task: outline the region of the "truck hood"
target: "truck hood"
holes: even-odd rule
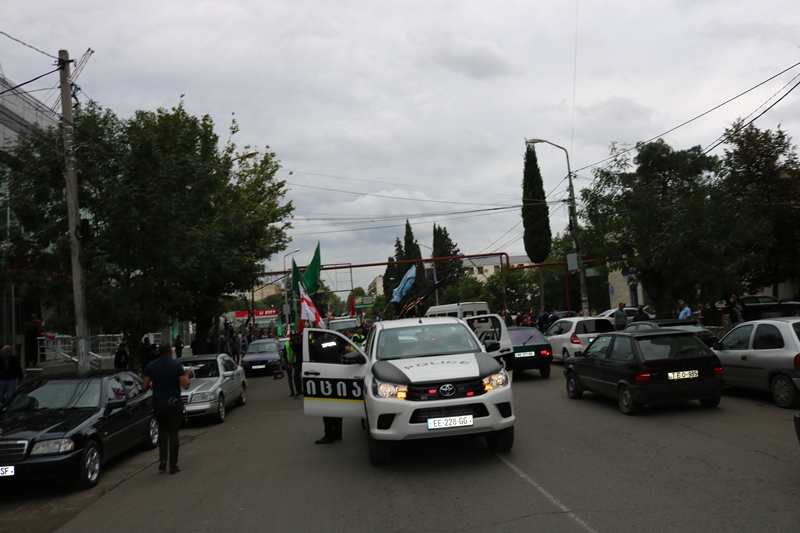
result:
[[[495,359],[483,352],[469,352],[465,353],[430,356],[413,358],[378,361],[372,367],[373,374],[378,380],[399,384],[404,384],[448,380],[455,380],[484,377],[500,371],[503,367]]]

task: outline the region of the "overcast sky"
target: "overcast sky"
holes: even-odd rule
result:
[[[509,1],[222,0],[141,0],[124,4],[105,0],[6,0],[0,6],[0,31],[53,56],[65,48],[77,60],[90,47],[94,52],[77,80],[83,101],[93,99],[126,119],[136,110],[176,106],[183,96],[189,114],[210,114],[224,140],[233,114],[241,127],[234,142],[276,152],[295,207],[291,244],[266,267],[281,270],[284,253],[297,249],[297,264],[307,265],[319,240],[324,264],[383,262],[394,253],[395,237],[402,238],[407,218],[421,244],[431,246],[433,223],[445,226],[463,253],[505,252],[524,255],[519,209],[467,214],[463,211],[520,205],[525,138],[543,138],[567,148],[577,190],[591,183],[593,166],[608,156],[611,142],[630,145],[654,138],[736,96],[800,62],[800,4],[797,0]],[[799,65],[705,116],[662,137],[675,149],[712,145],[736,117],[754,116],[798,83]],[[537,152],[550,206],[553,233],[566,229],[566,159],[563,150],[537,144]],[[0,34],[0,74],[19,84],[53,69],[51,57]],[[762,129],[782,128],[800,140],[800,93],[797,89],[756,121]],[[51,106],[54,102],[57,73],[25,87]],[[351,289],[348,271],[323,272],[327,285],[342,291]],[[353,285],[365,287],[383,268],[353,269]]]

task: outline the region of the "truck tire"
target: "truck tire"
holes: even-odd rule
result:
[[[490,450],[496,452],[507,452],[513,447],[514,441],[514,428],[513,426],[490,433],[486,435],[487,446]]]

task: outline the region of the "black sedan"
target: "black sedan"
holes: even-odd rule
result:
[[[573,399],[581,398],[584,390],[618,399],[619,407],[624,414],[634,415],[647,405],[679,403],[697,399],[704,407],[716,407],[719,403],[724,385],[723,368],[717,356],[692,333],[664,329],[644,332],[634,331],[624,331],[602,334],[583,352],[579,352],[566,360],[564,372],[568,396]]]
[[[691,332],[699,338],[706,346],[711,347],[718,341],[717,337],[712,332],[705,328],[697,320],[675,319],[652,319],[652,320],[633,322],[626,326],[625,330],[650,330],[662,328],[668,328]]]
[[[19,482],[74,481],[84,489],[97,484],[104,464],[110,459],[135,446],[154,449],[158,441],[158,427],[151,413],[151,391],[142,392],[141,379],[131,372],[115,370],[91,373],[87,376],[68,375],[44,376],[25,382],[3,406],[0,421],[0,484]]]
[[[537,328],[529,327],[509,327],[508,331],[514,350],[513,356],[504,356],[507,369],[520,371],[530,369],[535,369],[539,370],[541,377],[546,379],[550,376],[553,357],[551,345],[544,336]]]
[[[247,376],[260,373],[267,374],[271,374],[276,371],[284,369],[283,344],[276,339],[260,339],[252,342],[248,347],[245,355],[243,356],[241,364]]]

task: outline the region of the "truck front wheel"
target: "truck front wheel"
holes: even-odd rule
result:
[[[507,452],[513,447],[514,439],[514,426],[500,430],[495,431],[486,435],[486,439],[488,447],[491,451],[498,452]]]

